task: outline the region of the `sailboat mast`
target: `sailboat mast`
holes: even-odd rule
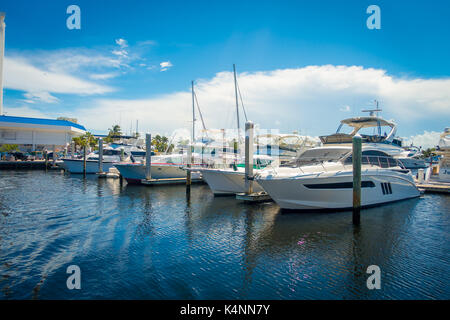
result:
[[[238,138],[238,142],[240,142],[240,127],[239,112],[238,95],[237,88],[237,84],[236,71],[235,64],[233,64],[234,79],[235,93],[236,104],[237,122]]]
[[[194,90],[194,81],[191,82],[192,88],[192,143],[194,142],[195,138],[195,111]]]

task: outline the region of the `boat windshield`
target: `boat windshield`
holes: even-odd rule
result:
[[[313,149],[309,149],[305,151],[292,161],[287,163],[281,166],[290,166],[288,167],[296,166],[294,167],[300,166],[309,165],[317,163],[326,162],[334,162],[338,161],[343,158],[348,154],[351,153],[351,149],[347,148],[315,148]]]

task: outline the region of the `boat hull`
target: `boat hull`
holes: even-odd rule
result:
[[[115,166],[118,170],[122,176],[128,183],[135,184],[141,184],[141,181],[146,178],[146,167],[142,164],[121,163],[119,164],[115,164]],[[186,178],[186,172],[183,168],[178,165],[162,164],[152,164],[151,169],[151,175],[152,179],[184,178]],[[192,172],[192,179],[200,179],[200,174],[196,172]]]
[[[63,169],[71,173],[84,173],[83,169],[84,165],[82,159],[63,159],[61,164],[60,165]],[[89,174],[93,174],[98,173],[98,161],[92,160],[87,160],[86,163],[86,173]],[[108,172],[110,168],[114,167],[114,162],[103,162],[103,170],[104,172]]]
[[[353,179],[352,172],[346,171],[333,174],[324,173],[282,178],[277,178],[265,177],[261,179],[257,178],[258,182],[277,204],[284,209],[313,211],[334,210],[347,210],[352,208],[353,198]],[[362,180],[365,186],[361,190],[361,207],[368,207],[375,206],[387,203],[412,198],[418,197],[420,193],[415,185],[412,176],[409,174],[386,170],[366,170],[362,175]]]
[[[245,183],[245,175],[244,171],[223,170],[217,169],[202,169],[201,172],[203,180],[207,183],[210,188],[215,195],[233,195],[233,194],[246,192]],[[254,192],[260,192],[264,189],[254,180],[253,187]]]

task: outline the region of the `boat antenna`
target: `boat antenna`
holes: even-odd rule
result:
[[[192,79],[191,83],[192,91],[192,143],[194,142],[195,138],[195,120],[196,122],[195,115],[195,97],[194,86],[194,82]]]
[[[376,100],[374,100],[374,104],[375,108],[373,109],[362,110],[362,112],[369,112],[369,116],[373,117],[377,117],[377,123],[378,131],[378,135],[381,136],[381,126],[378,113],[382,111],[383,110],[379,108],[379,102]]]
[[[238,138],[239,144],[241,140],[240,137],[240,128],[239,113],[239,109],[238,94],[237,83],[236,72],[236,68],[234,63],[233,66],[234,79],[235,91],[236,108],[237,116],[237,122]]]
[[[383,109],[379,109],[379,104],[377,100],[374,100],[375,108],[373,109],[362,110],[362,112],[369,112],[369,115],[372,116],[378,116],[378,112],[381,112],[382,110]],[[377,114],[374,113],[377,112]]]
[[[206,127],[202,114],[199,104],[197,96],[194,90],[194,96],[197,107],[200,117],[202,124],[202,126],[207,136],[208,136],[207,134]]]
[[[241,94],[239,85],[237,80],[236,78],[236,82],[239,95],[241,103],[242,108],[244,113],[245,120],[248,121],[247,115],[246,112],[243,101],[242,96]]]

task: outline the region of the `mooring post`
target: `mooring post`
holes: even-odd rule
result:
[[[75,157],[75,143],[72,141],[70,144],[70,149],[71,159],[74,159]]]
[[[83,174],[86,175],[86,161],[87,157],[86,153],[87,149],[86,145],[84,145],[83,148]]]
[[[186,185],[189,189],[190,188],[191,182],[191,176],[192,158],[192,146],[189,144],[187,151],[187,170],[186,181]]]
[[[44,158],[45,162],[45,168],[47,171],[48,165],[48,154],[47,150],[44,150],[43,153]]]
[[[148,133],[146,135],[146,180],[150,180],[151,178],[151,135],[152,134]]]
[[[353,224],[360,224],[361,195],[361,176],[362,154],[362,139],[360,135],[355,135],[352,139],[352,151],[353,173],[353,214],[352,216]]]
[[[101,138],[99,138],[99,156],[98,167],[98,171],[99,173],[103,173],[103,139]]]
[[[57,146],[53,145],[53,151],[52,166],[55,167],[56,165],[56,147]]]
[[[245,183],[247,194],[253,194],[253,144],[254,124],[250,121],[245,122],[245,129],[246,133],[245,138]]]
[[[424,169],[420,168],[422,169],[418,169],[418,183],[424,183]]]
[[[223,168],[226,168],[227,166],[227,160],[226,156],[227,152],[227,148],[225,136],[225,129],[221,129],[222,135],[222,155],[221,153],[222,158],[222,162]]]

